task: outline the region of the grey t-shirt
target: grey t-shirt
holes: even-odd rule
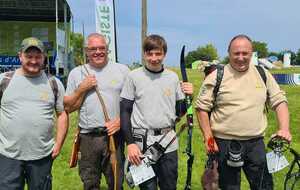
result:
[[[54,131],[54,112],[55,114],[54,106],[55,100],[48,78],[44,72],[39,77],[26,77],[15,72],[9,84],[3,94],[1,102],[0,117],[0,153],[7,157],[19,160],[35,160],[40,159],[51,154],[53,149],[54,141],[53,135]],[[62,112],[64,109],[63,104],[64,88],[61,82],[57,79],[56,79],[58,86],[58,92],[56,108],[57,112]],[[3,72],[0,76],[0,81],[4,78]]]
[[[94,74],[96,77],[98,86],[101,94],[104,100],[110,119],[118,118],[120,114],[120,95],[123,85],[125,78],[130,71],[128,67],[124,65],[116,63],[109,63],[102,68],[95,68],[88,64],[85,65],[88,70],[90,74]],[[105,123],[102,107],[98,98],[94,90],[90,90],[87,94],[84,100],[80,109],[79,123],[79,127],[82,128],[81,133],[87,133],[90,129],[94,128],[103,127]],[[87,73],[83,66],[78,66],[71,71],[69,75],[66,93],[67,96],[73,93],[75,89],[77,89],[80,84],[86,77]]]
[[[130,100],[134,100],[133,109],[131,117],[131,123],[133,128],[155,129],[160,128],[165,128],[170,127],[175,125],[176,115],[176,110],[175,108],[177,99],[178,100],[184,99],[185,97],[180,87],[180,83],[178,77],[174,72],[167,69],[160,73],[152,73],[143,67],[131,71],[126,80],[120,97]],[[149,145],[160,138],[160,136],[148,136],[147,143]],[[177,143],[177,142],[174,143],[176,146],[172,146],[165,152],[169,152],[177,148]]]

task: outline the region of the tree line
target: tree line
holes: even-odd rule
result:
[[[228,56],[224,57],[226,58],[220,59],[220,58],[216,49],[213,44],[209,43],[208,44],[201,46],[200,46],[195,50],[188,52],[187,56],[185,58],[186,63],[188,68],[191,68],[193,62],[198,60],[207,61],[219,60],[220,62],[225,64],[228,63]],[[255,52],[257,52],[258,58],[263,58],[271,56],[274,56],[278,58],[278,60],[283,60],[283,55],[287,52],[291,53],[291,65],[300,65],[300,48],[296,53],[290,50],[288,50],[277,52],[273,52],[268,50],[267,43],[258,41],[253,41],[253,47]],[[84,40],[83,35],[79,33],[72,33],[71,36],[71,45],[73,48],[73,52],[75,65],[79,65],[83,63],[84,59],[83,58],[83,52],[84,48],[83,44]],[[132,65],[134,68],[142,65],[138,62],[134,62]]]

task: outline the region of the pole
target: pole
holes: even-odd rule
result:
[[[82,28],[83,42],[82,46],[83,48],[82,47],[83,55],[83,64],[86,64],[87,63],[85,51],[85,45],[86,47],[85,40],[85,31],[84,22],[82,22]]]
[[[58,36],[57,31],[58,33],[58,0],[56,0],[55,3],[55,23],[56,39],[56,59],[54,63],[55,63],[55,75],[58,76],[59,68],[59,64],[58,57],[59,59],[58,52],[58,41],[57,43]]]
[[[67,23],[67,5],[65,1],[64,3],[64,29],[65,33],[64,38],[65,38],[64,43],[64,56],[63,69],[64,69],[62,74],[63,76],[62,75],[63,79],[66,72],[67,73],[66,69],[70,68],[68,66],[68,43],[69,45],[68,38],[69,40],[68,36],[69,30],[68,32]]]
[[[59,60],[58,49],[59,49],[57,39],[58,41],[58,0],[56,0],[56,58],[55,62],[56,70],[56,76],[60,75],[59,74],[59,62],[58,58]]]
[[[145,37],[146,39],[147,31],[147,0],[142,0],[142,25],[141,40],[141,61],[144,66],[145,64],[145,60],[143,58],[143,54],[144,54],[143,50],[142,46],[143,48],[143,44]]]
[[[114,20],[114,32],[115,36],[114,34],[115,42],[115,55],[116,63],[118,63],[118,54],[117,51],[118,53],[117,49],[118,51],[117,43],[117,38],[116,25],[116,21],[115,6],[115,1],[113,0],[113,6]]]

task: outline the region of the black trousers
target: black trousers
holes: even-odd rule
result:
[[[51,190],[52,183],[51,182],[52,176],[51,178],[52,159],[51,155],[48,156],[39,160],[25,161],[8,158],[0,154],[0,190],[23,190],[26,182],[29,190]]]
[[[79,174],[83,183],[84,190],[100,190],[100,185],[101,175],[104,174],[106,181],[109,190],[113,190],[114,184],[114,176],[112,170],[112,166],[110,162],[110,159],[108,147],[108,135],[86,134],[80,134],[80,155],[78,160],[79,168]],[[123,176],[124,160],[125,158],[123,152],[123,148],[122,143],[118,143],[119,145],[117,149],[117,155],[119,170],[118,182],[119,186],[119,190],[124,189],[122,188]]]
[[[220,151],[218,157],[219,184],[221,190],[240,190],[241,174],[241,169],[243,169],[250,186],[251,190],[273,190],[273,184],[272,175],[268,173],[266,158],[266,154],[264,142],[262,137],[248,140],[240,141],[244,149],[243,154],[244,165],[241,167],[231,167],[227,165],[227,152],[230,140],[215,138]]]
[[[178,158],[177,151],[172,151],[174,152],[167,153],[162,156],[155,165],[152,165],[156,177],[153,178],[141,184],[140,187],[141,190],[158,190],[157,183],[160,189],[161,190],[176,190],[177,181],[178,175]]]

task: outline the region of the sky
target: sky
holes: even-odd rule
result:
[[[227,46],[231,38],[238,34],[247,34],[252,40],[266,42],[268,46],[269,51],[274,51],[291,50],[295,52],[300,48],[300,14],[299,12],[300,4],[299,0],[225,0],[148,0],[148,34],[157,34],[161,35],[166,39],[168,46],[168,52],[165,60],[165,64],[171,66],[178,66],[181,47],[186,44],[186,52],[192,51],[200,46],[204,46],[209,43],[213,44],[217,49],[220,58],[227,56]],[[141,4],[142,0],[115,0],[118,55],[118,62],[126,64],[130,64],[141,60]],[[96,31],[95,22],[95,4],[94,0],[67,0],[70,6],[74,16],[74,28],[75,32],[82,32],[82,23],[84,23],[86,35]]]

